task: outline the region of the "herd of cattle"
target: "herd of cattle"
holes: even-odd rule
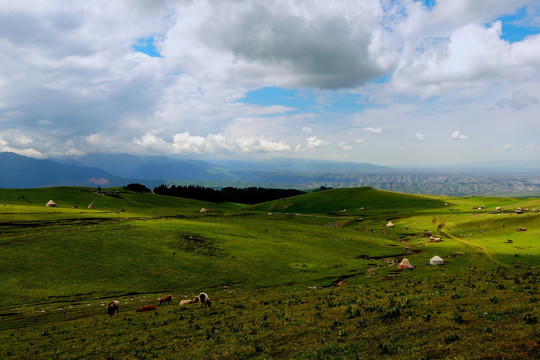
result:
[[[179,305],[185,305],[199,302],[202,307],[211,306],[211,302],[207,294],[202,291],[199,295],[192,299],[182,300],[180,301]],[[116,313],[119,314],[119,301],[114,300],[107,304],[107,311],[110,316],[112,316]],[[165,295],[157,299],[160,305],[172,302],[172,295]],[[135,312],[143,312],[148,311],[157,310],[157,307],[153,305],[146,305],[139,308]]]

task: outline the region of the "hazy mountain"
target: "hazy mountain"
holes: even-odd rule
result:
[[[453,164],[445,165],[432,165],[420,167],[405,167],[401,170],[418,173],[431,173],[462,174],[474,175],[485,174],[492,175],[501,174],[540,174],[540,162],[530,161],[501,160],[501,161],[478,162],[472,163]]]
[[[445,168],[441,167],[399,169],[367,164],[295,159],[277,159],[257,161],[234,161],[215,159],[205,161],[161,156],[136,156],[124,154],[115,155],[95,154],[74,159],[38,160],[10,153],[0,153],[0,188],[17,188],[68,185],[91,186],[121,186],[135,182],[140,183],[152,188],[162,184],[197,184],[217,188],[229,186],[238,187],[259,186],[263,187],[309,189],[325,186],[334,188],[368,186],[380,189],[402,192],[460,196],[467,195],[540,195],[540,171],[531,163],[509,166],[500,163],[478,164],[477,168],[465,165]]]
[[[186,159],[176,159],[164,156],[137,156],[126,154],[92,154],[74,159],[61,159],[60,161],[67,163],[96,167],[100,168],[116,176],[128,178],[135,178],[145,180],[165,179],[183,181],[222,180],[233,180],[236,178],[228,174],[229,170],[205,161]]]
[[[56,160],[63,163],[74,164],[89,167],[96,167],[117,176],[124,177],[128,177],[136,168],[154,160],[169,159],[165,157],[144,157],[126,154],[90,154],[81,157],[73,158],[59,158]]]
[[[245,171],[268,172],[273,173],[277,172],[288,173],[318,174],[325,173],[386,173],[395,171],[395,169],[387,167],[365,163],[359,163],[332,161],[301,159],[293,159],[280,158],[255,161],[241,161],[213,160],[212,162],[228,168],[234,169],[238,171]]]
[[[5,188],[26,188],[65,185],[87,185],[85,186],[107,185],[114,177],[110,174],[98,168],[83,167],[74,165],[63,164],[50,160],[40,160],[22,156],[12,153],[4,152],[0,154],[0,187]]]

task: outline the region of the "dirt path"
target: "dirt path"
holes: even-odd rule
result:
[[[451,238],[455,240],[466,247],[480,254],[486,256],[490,260],[498,265],[506,267],[507,265],[495,259],[492,253],[485,247],[463,239],[455,235],[449,233],[443,230],[439,232],[449,238]]]

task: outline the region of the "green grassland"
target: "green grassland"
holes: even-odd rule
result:
[[[0,191],[0,357],[8,359],[56,358],[60,359],[291,358],[331,359],[336,358],[509,359],[540,358],[538,288],[540,276],[540,214],[539,198],[449,197],[411,195],[365,188],[325,190],[251,206],[229,203],[219,204],[122,190],[66,187]],[[211,308],[177,305],[181,299],[191,298],[203,290],[214,300]],[[173,294],[173,305],[164,305],[155,312],[135,313],[141,305],[158,304],[157,296]],[[120,316],[108,317],[105,304],[114,299],[121,301]],[[395,263],[407,257],[416,268],[398,271]],[[439,255],[448,262],[439,267],[427,264],[432,256]],[[428,242],[425,231],[442,237],[443,242]],[[44,207],[51,198],[58,207]],[[526,209],[522,215],[513,211],[518,207]],[[394,228],[386,228],[387,221],[393,221]],[[200,213],[202,207],[212,211]]]

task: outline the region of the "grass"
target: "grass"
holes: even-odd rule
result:
[[[174,305],[163,306],[153,313],[135,313],[136,307],[156,301],[151,295],[138,295],[122,298],[120,316],[109,317],[105,313],[105,301],[42,305],[16,315],[26,319],[27,323],[18,328],[3,330],[3,354],[9,358],[68,358],[75,359],[98,358],[122,359],[141,358],[192,358],[227,359],[250,358],[370,359],[387,358],[490,358],[521,359],[538,357],[538,307],[535,298],[539,273],[524,266],[490,272],[471,272],[451,278],[439,276],[435,279],[405,279],[329,288],[279,291],[269,288],[252,291],[236,286],[213,290],[214,307],[202,309],[196,305],[181,307]],[[183,295],[176,295],[176,301]]]
[[[453,198],[399,194],[367,188],[330,190],[246,207],[240,204],[219,204],[111,189],[98,193],[95,189],[66,187],[24,190],[0,190],[0,270],[4,279],[0,284],[0,356],[7,359],[34,358],[84,359],[221,358],[420,358],[492,358],[515,359],[540,357],[538,300],[540,215],[531,211],[515,215],[514,208],[540,208],[540,198]],[[167,293],[174,294],[174,304],[203,290],[210,294],[214,307],[166,305],[151,313],[136,313],[134,309],[147,304],[158,304],[156,298]],[[120,316],[108,317],[104,305],[113,298],[121,301]],[[414,271],[397,271],[394,262],[406,257],[415,265]],[[448,261],[442,268],[426,264],[434,254]],[[424,231],[443,236],[442,243],[429,243]],[[55,209],[43,206],[51,198],[59,205]],[[390,218],[396,227],[389,229],[384,226]],[[345,279],[345,286],[330,286]],[[201,215],[201,207],[213,210]],[[86,209],[91,201],[95,209]]]

